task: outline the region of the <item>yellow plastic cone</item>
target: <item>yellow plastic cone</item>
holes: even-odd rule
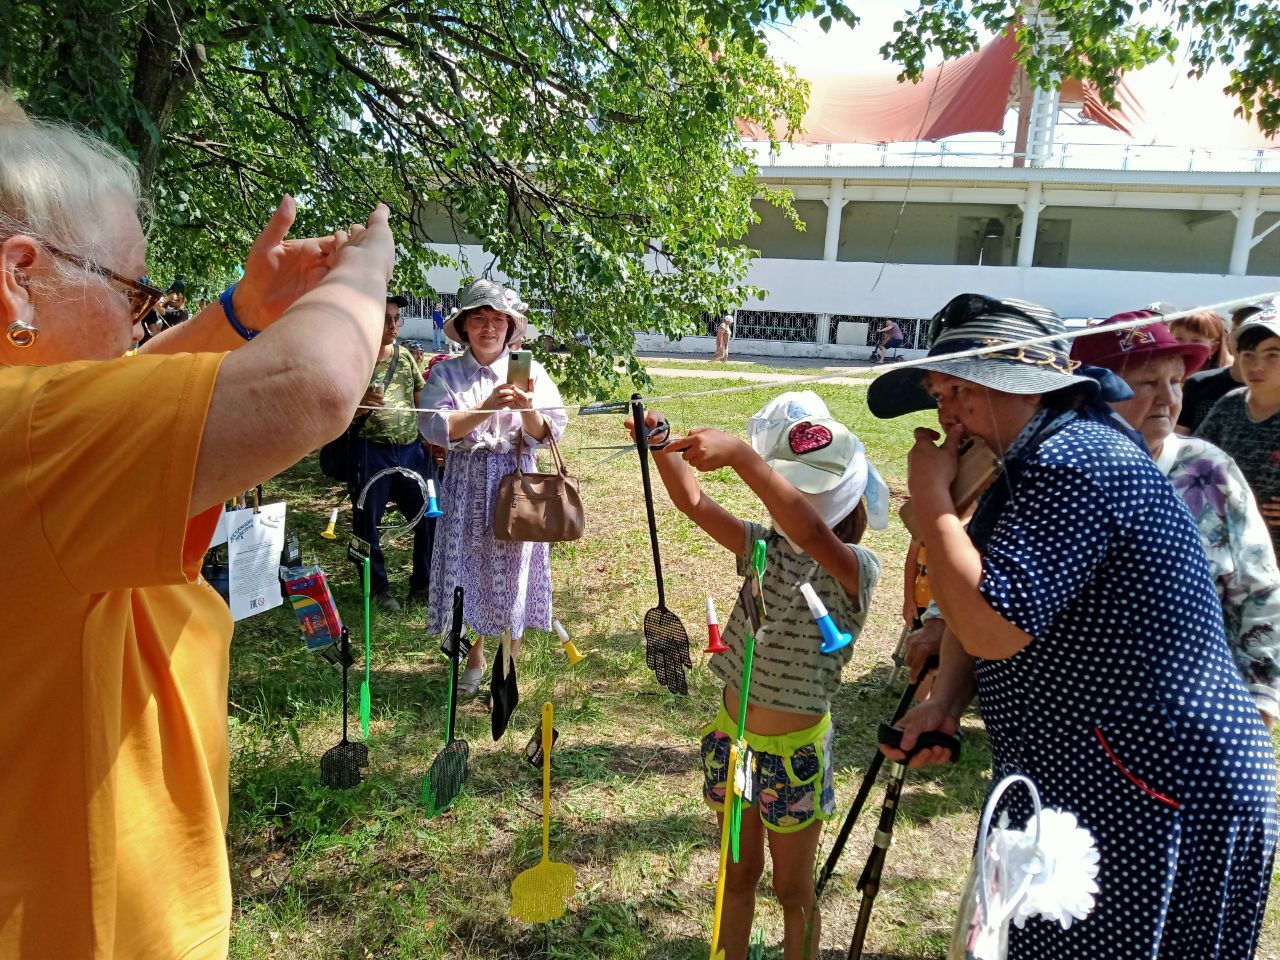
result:
[[[568,665],[573,666],[585,658],[576,647],[568,635],[561,622],[557,620],[553,622],[553,627],[561,641],[562,649],[565,653],[568,659]]]
[[[337,538],[335,528],[339,510],[336,507],[331,510],[327,528],[320,534],[323,538],[332,540]]]

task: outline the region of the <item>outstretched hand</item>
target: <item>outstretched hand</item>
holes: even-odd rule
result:
[[[680,454],[689,465],[700,471],[705,472],[736,464],[744,451],[750,451],[750,447],[742,440],[712,428],[694,428],[684,437],[671,441],[663,452],[667,454]]]
[[[270,219],[251,247],[245,259],[244,276],[239,280],[234,294],[235,308],[241,320],[253,329],[262,329],[274,322],[292,303],[322,280],[331,267],[331,259],[337,245],[334,236],[291,240],[285,239],[296,218],[296,202],[286,194]]]

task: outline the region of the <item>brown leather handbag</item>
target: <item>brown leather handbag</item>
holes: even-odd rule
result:
[[[525,433],[521,430],[517,449],[516,470],[502,478],[494,507],[493,528],[496,540],[534,542],[562,542],[580,539],[584,529],[584,514],[577,478],[569,476],[549,422],[547,422],[549,443],[557,470],[550,473],[524,472],[521,468]]]

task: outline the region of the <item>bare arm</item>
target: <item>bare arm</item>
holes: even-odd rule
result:
[[[915,600],[915,586],[919,573],[918,559],[920,548],[919,540],[912,539],[904,563],[904,595],[903,617],[908,626],[915,620],[917,606]]]
[[[806,499],[792,484],[774,470],[745,442],[716,430],[695,429],[686,437],[672,442],[666,449],[666,455],[681,453],[690,465],[704,472],[730,465],[758,496],[786,535],[838,581],[845,590],[855,598],[861,595],[860,567],[857,556],[839,540]]]
[[[139,348],[139,353],[167,354],[190,352],[227,352],[243,346],[246,342],[230,325],[220,301],[215,299],[196,315],[185,322],[161,331]],[[236,301],[237,316],[245,316]],[[233,293],[233,302],[237,297]]]
[[[218,373],[205,425],[189,507],[191,517],[279,472],[345,429],[368,383],[379,350],[387,282],[394,264],[394,247],[385,206],[380,205],[370,216],[368,228],[353,227],[350,237],[340,231],[332,268],[318,285],[298,299],[267,331],[227,356]]]
[[[670,455],[665,451],[654,451],[653,460],[674,505],[722,546],[738,556],[742,555],[745,542],[745,524],[703,491],[692,471],[681,458]],[[651,429],[665,419],[659,411],[651,410],[646,413],[646,420]],[[634,438],[634,423],[629,417],[624,423]]]

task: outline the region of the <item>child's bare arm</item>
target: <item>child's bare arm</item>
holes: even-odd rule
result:
[[[919,573],[918,558],[921,544],[918,540],[912,539],[904,563],[904,599],[903,616],[908,626],[913,622],[916,616],[915,586]]]
[[[745,442],[716,430],[694,429],[688,436],[671,442],[665,450],[666,459],[679,452],[687,463],[703,472],[727,466],[732,467],[759,497],[784,533],[838,581],[851,596],[858,597],[861,592],[860,571],[857,556],[840,541],[799,491],[793,485],[771,468]]]
[[[703,492],[694,474],[679,458],[667,455],[665,450],[653,450],[655,464],[674,505],[721,545],[736,555],[742,555],[745,545],[745,523]],[[646,413],[646,420],[651,428],[663,420],[661,412],[651,410]],[[634,423],[629,417],[624,424],[634,437]]]

